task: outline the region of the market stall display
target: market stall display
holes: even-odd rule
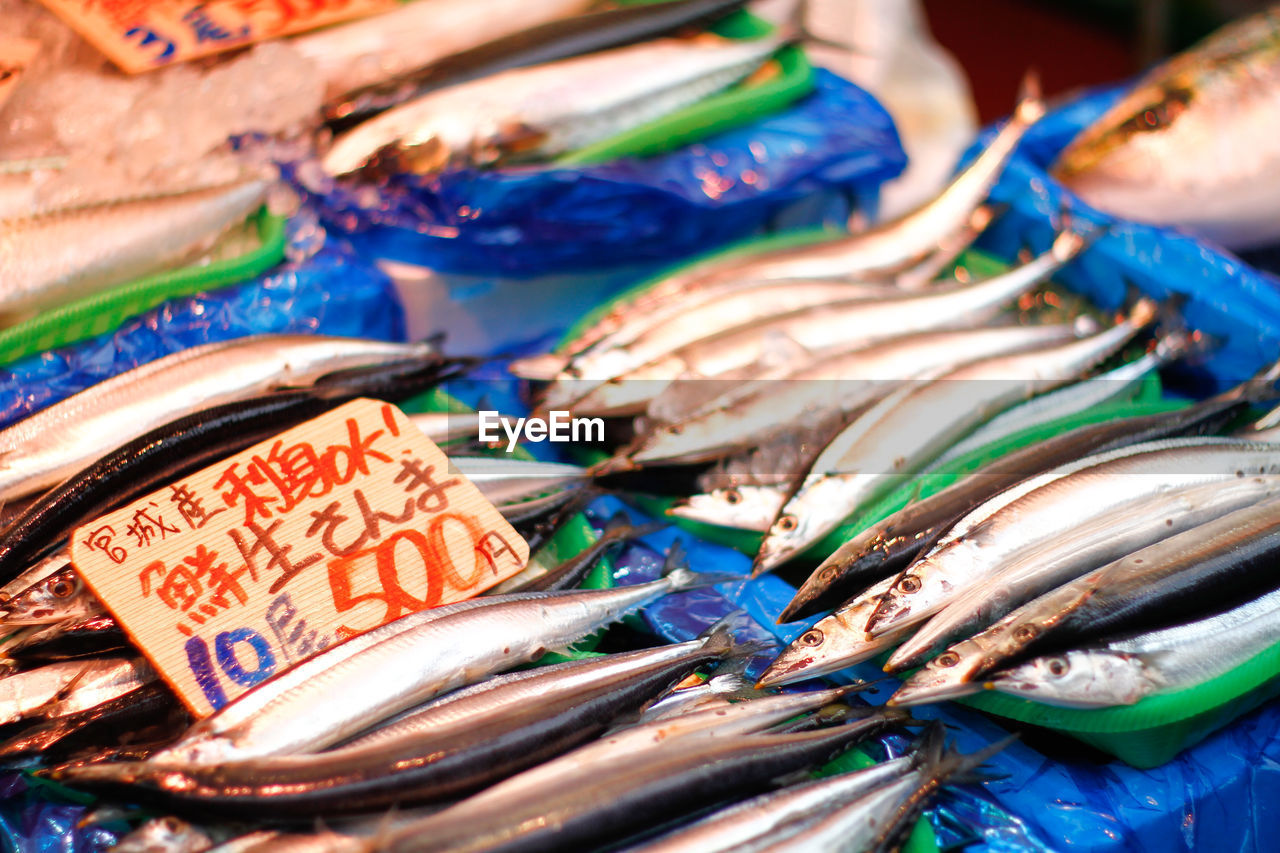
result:
[[[1010,116],[984,134],[945,186],[909,212],[874,220],[878,189],[905,161],[890,117],[858,87],[808,65],[802,21],[771,27],[732,0],[512,5],[418,0],[357,20],[124,79],[93,51],[137,71],[99,32],[85,44],[25,1],[11,17],[47,43],[1,108],[13,147],[0,188],[0,310],[11,322],[0,338],[0,763],[13,771],[0,818],[11,841],[135,850],[949,849],[1120,849],[1199,830],[1239,839],[1228,812],[1188,831],[1179,814],[1251,783],[1245,769],[1276,742],[1276,556],[1280,306],[1274,278],[1115,199],[1129,172],[1106,167],[1153,143],[1181,168],[1210,115],[1248,127],[1273,76],[1274,11],[1241,22],[1119,92],[1091,93],[1048,112],[1029,73]],[[34,106],[55,84],[75,79],[132,107],[153,101],[185,121],[171,94],[198,82],[213,102],[200,127],[140,161],[114,129],[93,140],[67,123],[78,96]],[[1194,167],[1164,174],[1210,187],[1209,232],[1257,243],[1261,182]],[[141,598],[177,614],[186,684],[105,577],[137,579]],[[270,601],[267,629],[218,623],[278,572],[272,596],[305,571],[315,583]],[[286,115],[261,91],[227,103],[249,68],[307,79]],[[143,550],[198,530],[223,511],[239,554]],[[362,405],[373,420],[320,451],[297,433]],[[487,531],[446,497],[461,483],[502,527]],[[285,517],[328,550],[301,561]],[[376,444],[421,430],[433,455]],[[316,630],[315,589],[343,619]],[[1117,807],[1118,797],[1148,795],[1150,808]],[[1065,738],[1097,748],[1092,767]],[[422,581],[399,565],[406,542]]]

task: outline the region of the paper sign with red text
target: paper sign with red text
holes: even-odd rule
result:
[[[528,545],[475,486],[452,468],[443,452],[392,405],[362,398],[300,425],[78,528],[71,537],[72,564],[193,713],[203,717],[267,678],[334,643],[414,611],[469,598],[520,572],[528,563]]]
[[[189,0],[41,0],[47,7],[126,72],[136,73],[257,42],[395,8],[398,0]]]

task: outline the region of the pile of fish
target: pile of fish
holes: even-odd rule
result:
[[[321,179],[321,174],[412,172],[420,174],[548,159],[585,147],[695,103],[768,67],[771,55],[797,38],[790,29],[754,40],[724,39],[705,29],[744,5],[744,0],[679,0],[634,4],[592,0],[559,0],[538,4],[442,0],[418,0],[388,12],[291,38],[285,44],[313,67],[328,99],[325,115],[343,129],[330,143],[328,131],[276,148],[243,140],[244,157],[206,178],[114,193],[63,191],[48,203],[0,205],[0,322],[9,325],[150,275],[210,258],[237,254],[236,227],[267,201],[275,212],[293,211],[298,204],[263,161],[305,160],[301,173]],[[47,170],[56,157],[9,164],[15,172]],[[230,135],[258,129],[251,124],[226,131]],[[312,161],[317,143],[324,150],[318,166]],[[28,193],[38,195],[43,176]]]
[[[559,351],[514,362],[512,372],[541,384],[540,408],[631,420],[632,437],[592,472],[642,490],[645,471],[694,471],[702,490],[676,502],[674,516],[762,533],[754,571],[785,570],[802,554],[820,563],[781,616],[787,622],[830,611],[781,653],[759,682],[772,687],[830,674],[898,647],[884,667],[895,674],[917,669],[890,701],[909,705],[991,688],[1073,707],[1104,707],[1198,685],[1245,662],[1275,641],[1274,579],[1262,568],[1280,525],[1278,434],[1261,427],[1221,438],[1255,407],[1275,399],[1280,366],[1197,404],[1125,416],[1121,406],[1150,373],[1210,345],[1148,299],[1138,299],[1104,329],[1086,315],[1062,318],[1062,294],[1035,289],[1088,246],[1089,235],[1063,230],[1046,253],[977,282],[962,268],[938,281],[997,211],[982,204],[1018,139],[1042,111],[1029,94],[989,145],[938,197],[900,218],[855,235],[799,247],[714,258],[676,272],[583,321]],[[942,491],[884,508],[953,460],[982,458],[985,463]],[[1086,424],[1010,451],[1008,438],[1070,422]],[[1056,322],[1035,321],[1036,308],[1057,305]],[[1202,653],[1206,636],[1220,639],[1211,662]],[[1107,404],[1117,408],[1111,419],[1088,421]]]
[[[401,398],[422,392],[470,367],[471,360],[446,358],[432,345],[283,335],[254,337],[182,351],[70,396],[1,431],[0,483],[9,513],[1,539],[0,761],[102,796],[104,820],[138,805],[175,816],[145,824],[120,849],[203,849],[410,850],[530,850],[596,846],[629,838],[648,847],[696,843],[717,849],[796,844],[829,832],[851,833],[862,850],[886,849],[901,840],[945,781],[964,782],[990,751],[966,757],[943,748],[941,729],[930,730],[911,753],[866,770],[795,785],[850,747],[913,722],[903,710],[874,708],[851,698],[851,687],[783,694],[749,687],[741,670],[762,647],[733,639],[745,617],[733,614],[689,642],[602,654],[573,652],[574,645],[667,595],[737,579],[683,567],[677,542],[659,579],[600,589],[579,588],[601,555],[656,528],[611,520],[595,543],[566,558],[549,545],[597,494],[583,467],[454,453],[450,459],[522,530],[536,555],[530,568],[484,596],[409,614],[314,654],[195,722],[67,562],[66,536],[82,522],[357,396]],[[423,431],[461,452],[476,435],[475,414],[414,415]],[[566,661],[521,669],[550,652],[568,654]],[[656,824],[673,832],[652,838]]]

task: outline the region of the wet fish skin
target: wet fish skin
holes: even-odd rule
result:
[[[105,609],[68,562],[64,568],[41,580],[8,601],[5,606],[4,625],[16,626],[45,625],[72,619],[104,615]]]
[[[575,336],[565,347],[566,358],[582,352],[621,326],[632,314],[676,301],[694,290],[732,279],[744,281],[799,278],[835,278],[868,279],[887,276],[925,260],[937,249],[939,242],[964,229],[1002,171],[1022,135],[1044,113],[1034,83],[1026,87],[1013,119],[979,157],[951,181],[938,196],[904,215],[869,230],[817,244],[738,256],[710,258],[668,277],[633,298],[620,301]],[[518,364],[511,366],[514,373],[534,379],[544,379],[566,365],[566,359],[558,356],[528,361],[526,371]]]
[[[511,522],[525,521],[555,509],[569,500],[577,489],[585,487],[591,479],[588,470],[576,465],[504,458],[454,455],[450,457],[451,466],[473,483],[498,509],[501,514]]]
[[[818,308],[798,309],[755,324],[712,335],[617,376],[582,377],[576,382],[548,386],[542,409],[571,408],[579,415],[617,415],[637,413],[675,379],[722,378],[736,371],[757,370],[761,364],[804,366],[818,353],[832,346],[843,351],[912,333],[976,324],[994,316],[1010,301],[1029,291],[1087,248],[1092,237],[1077,232],[1064,232],[1057,237],[1049,250],[1026,263],[975,283],[939,288],[878,300],[843,300]]]
[[[946,331],[902,336],[812,364],[781,378],[749,383],[755,387],[732,394],[726,406],[707,406],[694,415],[648,433],[628,455],[634,464],[655,464],[702,462],[734,449],[750,446],[756,436],[785,426],[794,421],[814,421],[859,409],[890,392],[897,381],[911,378],[922,371],[957,363],[961,352],[969,360],[1072,339],[1073,327],[1060,325]]]
[[[166,816],[151,819],[120,839],[112,849],[118,853],[204,853],[215,846],[214,839],[202,829],[172,816]]]
[[[1021,495],[974,525],[967,533],[934,548],[899,577],[890,593],[883,596],[866,628],[870,634],[902,625],[917,625],[955,597],[958,592],[984,577],[989,568],[1025,555],[1045,542],[1095,520],[1104,521],[1110,515],[1145,505],[1154,498],[1249,476],[1272,477],[1280,470],[1273,445],[1231,439],[1185,438],[1149,442],[1087,457],[1032,478],[1007,491]],[[1004,492],[988,503],[1000,502]]]
[[[775,778],[825,760],[852,743],[902,718],[873,716],[833,728],[783,735],[750,735],[728,740],[711,740],[696,744],[682,743],[597,770],[559,788],[531,794],[523,804],[507,804],[484,822],[450,829],[450,809],[394,832],[385,842],[386,850],[397,852],[446,850],[535,850],[564,849],[594,843],[703,805],[757,792]]]
[[[778,687],[830,674],[870,659],[888,650],[909,633],[909,627],[873,637],[865,632],[867,622],[882,595],[892,588],[894,578],[890,577],[868,587],[858,596],[820,620],[790,643],[760,676],[756,687]]]
[[[217,762],[320,749],[355,734],[372,720],[385,718],[444,692],[541,656],[545,651],[560,649],[666,594],[725,581],[727,577],[677,568],[661,579],[649,583],[604,590],[582,590],[554,593],[518,593],[473,599],[468,606],[391,635],[352,654],[339,651],[337,663],[324,667],[324,653],[312,659],[309,679],[259,705],[255,712],[236,724],[204,739],[188,739],[185,748],[172,750],[166,759]],[[341,703],[332,701],[333,695],[345,697]]]
[[[364,368],[326,373],[309,390],[293,392],[279,391],[200,409],[152,429],[100,456],[39,497],[0,536],[0,578],[13,576],[82,523],[216,461],[355,398],[365,395],[395,401],[425,390],[457,373],[463,362],[442,358],[429,352],[416,359],[403,360],[374,369]]]
[[[307,386],[327,373],[391,361],[429,357],[437,352],[431,344],[402,344],[308,335],[263,335],[198,346],[171,354],[102,382],[0,430],[0,500],[6,501],[55,486],[102,455],[105,450],[125,443],[161,425],[204,408],[292,386]]]
[[[324,81],[328,112],[348,114],[341,106],[361,89],[382,84],[479,45],[552,21],[579,14],[590,8],[595,0],[560,0],[534,5],[518,3],[476,4],[458,0],[438,0],[424,7],[405,5],[388,12],[291,38],[288,43],[316,66],[316,73]],[[450,21],[447,29],[440,26],[441,20]]]
[[[68,661],[55,663],[0,678],[0,724],[43,715],[45,711],[56,710],[64,714],[72,713],[93,707],[110,698],[121,695],[155,678],[150,666],[140,657],[112,656],[82,661]]]
[[[741,43],[708,36],[695,39],[662,39],[505,72],[432,92],[388,111],[337,137],[321,161],[326,172],[337,177],[368,169],[431,174],[453,167],[482,167],[513,158],[548,157],[578,149],[703,98],[742,79],[789,40],[784,36],[769,36]]]
[[[134,796],[155,797],[175,809],[268,819],[384,808],[398,802],[452,799],[553,756],[603,731],[618,715],[632,712],[700,667],[716,662],[732,650],[732,639],[720,632],[700,641],[578,661],[517,676],[488,689],[470,693],[451,715],[408,719],[389,735],[324,753],[263,758],[224,765],[102,764],[64,770],[57,776],[80,786],[128,786]]]
[[[1268,578],[1280,540],[1280,499],[1272,498],[1156,543],[1049,592],[1017,608],[986,629],[945,651],[908,679],[890,701],[896,705],[928,702],[981,689],[980,677],[1030,653],[1117,633],[1169,625],[1212,611],[1222,611],[1276,587]]]
[[[51,308],[176,264],[209,246],[225,229],[240,221],[259,206],[267,190],[266,181],[250,180],[219,187],[62,211],[21,219],[0,220],[0,314],[15,315]]]
[[[352,122],[434,90],[510,69],[546,62],[645,40],[691,25],[703,25],[743,5],[743,0],[695,0],[614,7],[591,0],[575,5],[541,4],[541,9],[529,9],[527,3],[513,6],[514,17],[494,7],[461,6],[464,15],[482,13],[476,23],[483,23],[487,29],[475,35],[478,44],[459,43],[457,24],[449,26],[448,43],[440,48],[449,52],[437,55],[424,52],[423,37],[414,37],[407,45],[411,70],[387,69],[388,49],[376,51],[381,71],[390,73],[365,85],[352,86],[349,75],[341,75],[329,82],[342,87],[325,106],[326,119],[338,130],[346,129]],[[412,16],[427,27],[427,38],[439,34],[438,20],[456,20],[447,13],[436,9],[428,20],[419,9]],[[396,41],[410,35],[401,14],[388,22],[380,30],[396,33]],[[327,44],[308,44],[303,51],[313,56],[325,57]],[[514,30],[523,21],[517,16],[537,14],[540,22]],[[545,18],[560,12],[563,17]]]
[[[842,807],[909,773],[915,761],[910,756],[890,760],[866,769],[792,786],[730,806],[692,824],[647,843],[628,849],[628,853],[717,853],[741,850],[743,845],[775,837],[791,822]]]
[[[766,839],[764,843],[747,848],[743,853],[797,853],[814,850],[886,851],[900,849],[912,827],[942,786],[949,781],[963,779],[1010,742],[1012,738],[1005,739],[975,753],[963,754],[944,746],[944,729],[936,722],[926,733],[916,750],[919,766],[901,780],[893,781],[843,809],[836,810],[798,827],[777,839]]]
[[[783,507],[763,541],[752,566],[757,574],[786,562],[836,528],[842,520],[939,456],[949,445],[1012,404],[1071,381],[1119,349],[1156,317],[1154,302],[1139,301],[1127,319],[1112,328],[1082,340],[1027,352],[977,360],[948,371],[936,371],[888,395],[832,440],[814,462],[802,485]]]
[[[1240,387],[1180,410],[1086,425],[1003,456],[951,486],[927,498],[915,502],[861,532],[820,564],[779,617],[781,621],[793,621],[834,606],[848,597],[846,591],[878,575],[882,577],[904,568],[969,510],[1029,477],[1086,456],[1169,437],[1214,433],[1227,424],[1258,395],[1265,394],[1264,383]]]
[[[721,489],[680,499],[667,510],[667,514],[704,523],[752,531],[765,532],[785,501],[786,493],[782,490],[772,486],[744,484]]]
[[[46,765],[79,746],[99,746],[121,740],[121,735],[127,733],[127,739],[134,742],[146,737],[149,729],[159,731],[161,737],[189,723],[189,717],[170,690],[158,680],[152,680],[118,696],[109,698],[94,706],[67,713],[52,710],[49,719],[0,742],[0,761],[11,762],[17,759],[36,756]]]
[[[978,588],[960,592],[893,654],[885,667],[896,672],[922,664],[935,652],[992,624],[998,618],[1036,596],[1129,553],[1280,493],[1280,477],[1248,477],[1191,489],[1171,496],[1156,496],[1140,507],[1112,513],[1103,521],[1088,522],[999,568]]]
[[[1096,708],[1135,704],[1147,697],[1191,688],[1237,667],[1274,644],[1280,612],[1280,592],[1273,592],[1222,613],[1166,628],[1111,639],[1100,643],[1083,645],[1053,656],[1039,657],[989,675],[984,687],[1053,705],[1077,708]]]

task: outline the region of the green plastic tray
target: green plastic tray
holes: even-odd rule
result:
[[[260,274],[283,259],[285,246],[285,219],[268,213],[264,206],[257,215],[257,227],[260,245],[246,254],[205,265],[196,265],[155,274],[38,315],[19,324],[0,331],[0,366],[32,354],[78,342],[118,328],[124,321],[168,300],[241,282]]]
[[[777,111],[813,90],[813,69],[802,49],[797,46],[788,46],[777,52],[774,58],[778,73],[766,79],[747,81],[683,109],[557,158],[553,164],[560,166],[578,166],[604,162],[627,156],[640,157],[664,152],[749,122]],[[773,31],[772,25],[744,10],[728,16],[710,29],[725,38],[746,40],[762,37]]]

